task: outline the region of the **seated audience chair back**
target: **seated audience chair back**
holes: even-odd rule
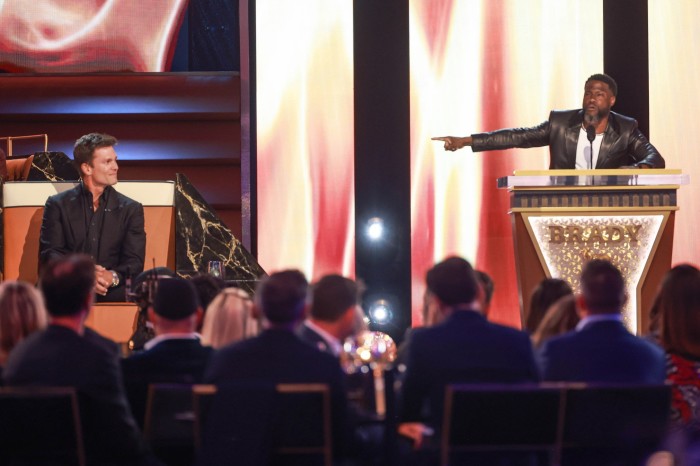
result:
[[[447,385],[441,439],[441,464],[470,464],[474,462],[495,460],[495,456],[527,457],[537,455],[552,458],[556,450],[557,437],[562,391],[558,388],[545,388],[535,385]]]
[[[85,465],[85,458],[77,398],[74,390],[69,388],[0,388],[0,464],[58,464]]]
[[[282,384],[276,385],[244,383],[218,387],[207,385],[194,386],[195,428],[195,441],[198,448],[198,463],[213,466],[231,464],[252,465],[256,464],[313,465],[332,466],[332,448],[330,418],[330,391],[326,384]]]
[[[194,457],[194,416],[192,386],[185,384],[153,384],[149,386],[144,425],[144,436],[154,453],[169,465],[181,464],[185,465],[192,464]]]

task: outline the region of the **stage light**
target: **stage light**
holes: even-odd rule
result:
[[[367,222],[366,233],[369,239],[373,241],[377,241],[383,238],[384,234],[384,222],[381,218],[377,217],[373,217]]]
[[[391,321],[393,316],[393,312],[392,307],[388,300],[380,299],[375,301],[370,305],[369,310],[369,315],[372,321],[377,324],[382,325],[386,324]]]

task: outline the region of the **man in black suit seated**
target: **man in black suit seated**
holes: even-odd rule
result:
[[[400,409],[402,423],[398,432],[413,440],[416,447],[420,447],[427,432],[440,431],[445,388],[449,383],[502,383],[537,382],[539,377],[529,337],[521,331],[488,322],[482,313],[481,292],[474,270],[468,261],[457,257],[450,257],[435,265],[427,274],[427,306],[433,306],[441,316],[436,325],[417,329],[412,333],[401,397]]]
[[[117,143],[116,138],[105,134],[93,133],[82,136],[76,142],[74,148],[74,163],[82,182],[72,189],[49,197],[44,208],[40,237],[40,266],[52,259],[70,253],[84,253],[90,255],[96,262],[95,272],[96,278],[94,286],[98,301],[126,301],[125,281],[128,275],[136,276],[143,271],[145,250],[144,210],[141,204],[116,191],[113,187],[117,182],[118,163],[114,147]]]
[[[622,323],[621,309],[626,300],[624,280],[619,270],[609,262],[604,260],[593,260],[585,265],[581,277],[581,293],[577,298],[577,307],[581,320],[574,331],[551,339],[545,342],[539,354],[544,379],[551,381],[563,381],[617,383],[662,384],[665,379],[665,361],[663,351],[654,345],[631,334]]]
[[[81,418],[88,464],[103,465],[121,465],[151,464],[137,426],[131,414],[123,388],[117,353],[98,336],[86,333],[84,323],[94,299],[95,264],[89,257],[82,255],[69,255],[49,262],[43,271],[40,282],[51,324],[45,330],[32,334],[13,350],[9,358],[4,376],[7,384],[11,386],[71,386],[76,388],[78,394]]]
[[[143,424],[149,383],[183,383],[188,384],[201,383],[206,366],[213,351],[211,347],[203,346],[196,331],[198,323],[202,316],[202,310],[194,287],[189,281],[178,278],[165,278],[159,280],[152,305],[148,310],[149,320],[153,323],[156,337],[146,343],[145,350],[122,360],[122,367],[127,395],[135,417],[139,423]]]
[[[213,355],[205,376],[205,382],[223,386],[230,384],[253,382],[272,385],[280,383],[317,383],[326,384],[330,387],[331,403],[333,450],[336,456],[345,454],[348,433],[347,420],[347,402],[342,372],[337,359],[301,341],[295,333],[295,329],[304,318],[308,283],[301,272],[294,270],[285,270],[266,277],[259,285],[255,296],[254,305],[264,318],[264,330],[259,336],[231,344],[222,348]]]
[[[357,331],[357,318],[358,288],[355,282],[343,276],[331,274],[323,277],[312,285],[311,300],[309,316],[297,329],[297,335],[304,341],[320,350],[338,358],[341,353],[344,340]]]

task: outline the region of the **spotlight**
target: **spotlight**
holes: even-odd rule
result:
[[[378,217],[374,217],[367,221],[366,233],[369,239],[373,241],[377,241],[383,238],[384,232],[384,221]]]
[[[375,301],[370,305],[369,310],[369,315],[372,321],[377,324],[382,325],[386,324],[392,319],[393,315],[392,307],[388,300],[380,299]]]

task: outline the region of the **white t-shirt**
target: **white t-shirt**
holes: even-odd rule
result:
[[[586,130],[582,127],[579,134],[576,155],[576,160],[575,169],[593,169],[596,165],[604,133],[596,134],[596,138],[593,142],[593,156],[592,165],[590,161],[591,144],[588,140]]]

